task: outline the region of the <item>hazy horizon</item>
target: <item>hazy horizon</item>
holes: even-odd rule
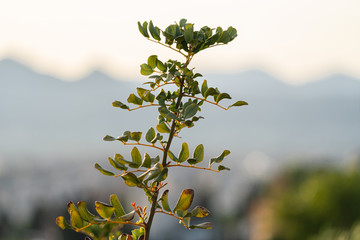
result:
[[[2,31],[0,42],[0,59],[10,57],[18,59],[40,72],[68,79],[79,78],[95,67],[103,69],[115,78],[139,78],[139,65],[146,61],[148,55],[158,54],[161,59],[176,58],[176,53],[148,41],[139,34],[136,22],[153,20],[155,25],[163,28],[182,18],[187,18],[189,22],[195,23],[195,29],[206,25],[213,27],[221,26],[225,28],[232,26],[238,30],[238,37],[227,46],[215,48],[198,55],[193,62],[199,72],[216,71],[222,73],[244,71],[250,69],[261,69],[287,82],[303,83],[337,72],[343,72],[356,78],[360,78],[360,62],[357,58],[360,54],[360,16],[357,11],[360,7],[360,2],[356,0],[325,0],[315,1],[307,0],[297,1],[275,0],[240,1],[226,0],[218,4],[211,4],[204,0],[193,2],[184,0],[182,5],[172,5],[160,0],[156,4],[146,1],[124,3],[115,0],[97,1],[54,1],[38,0],[33,1],[15,0],[2,2],[0,10],[0,27]]]

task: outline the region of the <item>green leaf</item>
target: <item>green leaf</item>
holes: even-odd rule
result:
[[[194,195],[194,191],[191,189],[185,189],[181,194],[181,195],[173,211],[175,212],[178,211],[186,211],[189,209],[191,204],[193,200]]]
[[[109,171],[104,169],[97,163],[96,162],[95,167],[97,170],[98,170],[104,175],[110,176],[114,176],[115,174]]]
[[[131,139],[137,142],[139,142],[141,138],[142,134],[142,132],[131,132],[130,135]]]
[[[226,170],[230,171],[230,168],[226,167],[222,165],[219,165],[218,168],[219,171]]]
[[[209,166],[211,166],[214,162],[218,163],[223,162],[221,161],[225,158],[224,157],[230,154],[230,151],[228,150],[224,150],[222,154],[220,156],[213,158],[210,159],[210,163]]]
[[[165,180],[167,178],[168,174],[168,168],[165,167],[165,169],[164,167],[160,174],[155,180],[154,178],[154,182],[161,182]]]
[[[166,108],[166,106],[161,106],[163,107],[159,107],[158,110],[161,115],[165,118],[169,118],[174,119],[180,121],[182,120],[180,119],[173,113]]]
[[[203,144],[198,145],[195,149],[193,154],[193,158],[196,159],[196,163],[198,163],[202,161],[203,161],[204,155],[204,149]]]
[[[109,157],[108,159],[110,164],[116,169],[121,171],[125,171],[129,168],[127,167],[122,163],[117,161],[115,161],[111,158]]]
[[[106,219],[110,219],[114,213],[115,209],[115,207],[102,202],[96,201],[95,203],[95,207],[97,212],[102,218]]]
[[[157,55],[153,55],[149,56],[148,61],[147,59],[147,63],[153,70],[157,65]]]
[[[138,168],[142,163],[142,158],[140,153],[137,147],[134,147],[131,152],[132,162],[135,163],[135,164]]]
[[[141,88],[137,88],[137,92],[141,99],[142,99],[147,102],[153,102],[155,99],[155,95],[152,94],[150,90],[145,89]]]
[[[107,135],[102,139],[105,141],[115,141],[116,139],[114,137]]]
[[[205,208],[200,206],[196,206],[191,212],[191,214],[193,217],[202,218],[208,216],[210,213],[210,211]]]
[[[237,37],[237,30],[234,28],[230,26],[227,30],[228,33],[230,37],[230,41],[231,41],[235,38]]]
[[[120,136],[115,139],[118,140],[122,142],[127,142],[129,140],[129,136],[127,135],[122,135],[124,136]]]
[[[140,184],[141,184],[140,180],[138,179],[134,173],[127,173],[120,176],[124,179],[126,185],[131,186],[129,187],[134,187],[139,185]]]
[[[218,94],[218,91],[215,89],[211,87],[207,89],[203,95],[205,99],[209,96],[211,95],[212,96]]]
[[[156,163],[153,167],[148,170],[148,173],[146,178],[145,181],[149,181],[155,178],[160,175],[163,169],[163,167],[161,163]],[[140,176],[139,177],[140,179]]]
[[[192,102],[187,102],[186,104],[185,102],[183,109],[183,113],[184,119],[187,119],[192,117],[196,114],[199,109],[198,105],[196,103]],[[188,103],[190,104],[187,104]]]
[[[226,98],[227,99],[231,99],[231,96],[229,94],[225,93],[220,93],[217,97],[215,102],[217,103],[221,101],[221,100]]]
[[[135,214],[135,210],[131,211],[130,213],[123,215],[120,219],[123,221],[130,221],[134,218]]]
[[[119,101],[114,101],[112,104],[113,107],[118,107],[122,109],[129,109],[129,107],[121,102]]]
[[[158,124],[156,127],[157,130],[161,133],[170,133],[170,129],[169,128],[165,123],[160,123],[162,124]]]
[[[68,224],[63,216],[60,216],[56,218],[56,224],[61,228],[64,230],[65,229],[71,229],[71,228],[70,224]]]
[[[157,67],[160,71],[165,72],[166,72],[167,68],[167,66],[159,60],[157,60]]]
[[[193,40],[194,37],[193,24],[186,24],[185,28],[184,37],[186,42],[189,43]]]
[[[218,43],[222,43],[227,44],[231,39],[231,38],[228,32],[227,31],[223,31],[220,36],[218,40],[217,41]]]
[[[188,145],[185,141],[182,145],[182,146],[179,156],[179,162],[183,162],[187,160],[189,156],[189,150]]]
[[[179,162],[179,160],[169,149],[168,154],[169,158],[174,161],[177,162]]]
[[[165,190],[161,196],[160,201],[161,199],[161,203],[163,210],[164,210],[168,212],[171,212],[172,211],[169,205],[168,200],[168,196],[169,190]]]
[[[180,27],[181,27],[185,28],[187,20],[188,19],[181,19],[179,22]]]
[[[152,164],[151,159],[149,155],[150,154],[145,153],[144,156],[141,166],[141,167],[150,168],[151,168],[151,162]]]
[[[84,225],[83,221],[79,213],[79,212],[72,210],[70,212],[70,218],[71,226],[78,229],[78,228],[82,228]]]
[[[132,103],[136,105],[142,105],[143,101],[142,99],[136,96],[136,95],[132,93],[133,94],[130,94],[127,100],[129,103]]]
[[[248,105],[248,103],[244,101],[238,101],[228,107],[229,108],[235,106],[239,106]]]
[[[79,201],[77,204],[79,212],[79,214],[83,220],[89,221],[93,220],[95,216],[91,213],[88,211],[87,206],[85,201]]]
[[[147,32],[147,22],[144,22],[142,26],[140,22],[138,22],[138,27],[140,32],[144,37],[148,38],[149,36]],[[145,25],[145,29],[144,27]]]
[[[123,216],[124,214],[125,216],[125,212],[122,205],[121,204],[116,194],[112,194],[110,197],[110,202],[113,207],[114,205],[115,211],[114,209],[115,215],[118,219],[119,218]]]
[[[141,70],[140,68],[140,73],[145,76],[147,76],[153,73],[153,71],[152,67],[147,64],[141,64],[140,66]]]
[[[78,210],[74,203],[70,201],[69,203],[68,201],[67,208],[69,215],[71,211],[78,211]]]
[[[197,225],[191,225],[190,228],[193,229],[197,229],[195,228],[202,229],[212,229],[212,224],[209,222],[204,222],[206,223],[202,223]]]
[[[115,154],[114,162],[115,160],[115,162],[123,165],[128,164],[132,164],[132,162],[130,161],[125,160],[123,156],[117,153],[118,154]]]
[[[201,92],[202,96],[206,97],[205,96],[205,92],[206,92],[208,88],[207,84],[207,80],[204,80],[201,87]]]
[[[145,136],[145,138],[147,142],[151,143],[151,142],[155,137],[155,132],[154,128],[151,127],[147,132]]]
[[[149,27],[150,33],[152,37],[156,40],[160,41],[161,39],[158,31],[154,26],[152,21],[150,19]]]

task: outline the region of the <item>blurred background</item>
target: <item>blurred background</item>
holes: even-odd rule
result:
[[[202,113],[203,119],[174,142],[175,153],[184,140],[191,148],[203,142],[207,158],[218,156],[225,148],[232,151],[223,164],[232,170],[218,174],[198,171],[181,170],[171,172],[169,180],[170,202],[174,205],[182,189],[192,187],[195,191],[194,206],[200,203],[213,212],[208,220],[213,222],[215,228],[211,231],[199,230],[187,231],[173,219],[156,215],[152,234],[154,239],[222,239],[226,240],[307,239],[360,239],[360,60],[360,1],[353,0],[288,1],[284,0],[224,1],[215,3],[210,1],[184,1],[174,4],[167,1],[144,1],[122,2],[113,0],[97,1],[4,0],[0,4],[0,239],[60,240],[84,239],[80,234],[58,228],[54,219],[60,215],[67,216],[66,202],[85,200],[92,206],[95,200],[107,202],[110,194],[117,193],[127,211],[131,209],[130,202],[146,202],[141,192],[125,187],[121,180],[103,176],[93,168],[95,161],[106,167],[108,157],[118,153],[128,156],[130,149],[118,143],[101,141],[106,134],[117,136],[126,131],[145,131],[156,123],[157,112],[155,108],[129,112],[113,108],[110,104],[115,100],[125,101],[130,92],[147,80],[140,75],[140,64],[144,63],[149,55],[157,54],[160,59],[181,58],[172,52],[146,40],[138,33],[137,21],[152,21],[162,28],[185,17],[199,29],[203,26],[226,28],[231,25],[238,30],[238,37],[227,46],[210,49],[199,54],[192,63],[211,85],[231,94],[233,99],[247,101],[250,105],[225,112],[213,106],[204,106]]]

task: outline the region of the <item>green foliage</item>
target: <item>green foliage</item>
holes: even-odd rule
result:
[[[185,59],[181,61],[170,59],[166,61],[159,59],[157,55],[152,55],[148,57],[146,62],[140,65],[140,74],[149,77],[149,81],[144,83],[145,87],[139,87],[127,97],[127,105],[117,100],[112,103],[114,107],[130,111],[148,107],[157,107],[158,115],[158,123],[147,130],[143,138],[143,133],[139,131],[125,131],[121,136],[117,137],[106,135],[103,141],[118,141],[125,145],[134,145],[130,154],[131,160],[126,159],[118,152],[113,158],[109,157],[108,161],[113,169],[110,171],[105,169],[96,163],[95,168],[106,176],[120,177],[127,186],[139,188],[143,190],[149,201],[149,206],[142,207],[132,202],[133,211],[126,213],[115,193],[110,196],[110,203],[95,202],[97,216],[89,212],[85,202],[79,202],[77,208],[73,203],[69,204],[70,224],[67,223],[64,217],[59,217],[56,222],[62,229],[69,228],[86,234],[94,239],[140,240],[141,239],[149,240],[151,226],[153,218],[156,213],[163,213],[175,218],[188,229],[212,229],[212,224],[207,222],[191,225],[191,218],[202,218],[207,216],[211,213],[203,206],[197,206],[191,210],[190,209],[194,196],[194,190],[190,189],[183,190],[175,206],[171,208],[168,199],[169,189],[164,189],[169,172],[169,168],[182,167],[218,172],[230,169],[222,165],[212,168],[216,164],[221,163],[231,151],[225,150],[220,156],[210,159],[207,167],[198,166],[203,161],[205,153],[203,143],[196,146],[191,157],[188,143],[183,142],[179,154],[175,155],[170,149],[173,138],[178,137],[183,129],[194,127],[196,122],[203,118],[198,115],[204,103],[213,104],[227,111],[231,107],[247,105],[245,101],[238,101],[225,107],[219,104],[232,96],[214,87],[209,87],[205,79],[201,84],[197,79],[202,74],[194,72],[194,68],[188,67],[195,54],[206,49],[229,43],[237,36],[236,28],[230,27],[226,30],[204,26],[197,30],[194,24],[188,23],[186,19],[181,19],[178,23],[172,24],[162,30],[151,21],[137,24],[140,34],[151,41],[166,47],[182,55]],[[154,157],[145,152],[143,156],[137,147],[145,147],[157,149],[162,154]],[[137,227],[131,234],[121,233],[115,226],[121,227],[124,223]],[[168,84],[175,87],[168,89]]]
[[[359,227],[360,217],[360,190],[359,186],[360,178],[360,170],[355,168],[348,172],[343,170],[326,168],[318,169],[310,169],[304,168],[289,171],[280,176],[268,189],[268,202],[272,202],[274,228],[273,231],[274,239],[310,239],[314,240],[327,239],[359,239],[360,235]]]

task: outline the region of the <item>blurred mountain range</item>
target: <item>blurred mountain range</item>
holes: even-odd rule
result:
[[[246,100],[250,105],[225,111],[215,106],[205,106],[203,112],[204,120],[199,121],[192,131],[184,131],[182,140],[195,144],[201,142],[210,149],[227,147],[240,156],[252,151],[259,151],[275,157],[303,156],[330,157],[342,157],[348,154],[360,152],[360,81],[345,75],[338,74],[300,86],[289,85],[261,71],[256,70],[230,75],[205,75],[209,86],[218,86],[221,91],[228,92],[236,100]],[[112,101],[117,100],[125,102],[129,93],[134,92],[141,82],[114,79],[100,71],[96,70],[78,81],[68,82],[51,76],[40,74],[20,63],[10,59],[0,60],[0,162],[28,162],[32,159],[38,161],[50,161],[92,157],[97,156],[102,158],[118,150],[119,143],[104,143],[101,138],[107,134],[118,136],[125,130],[145,131],[156,123],[157,108],[150,108],[139,111],[128,112],[111,106]]]

